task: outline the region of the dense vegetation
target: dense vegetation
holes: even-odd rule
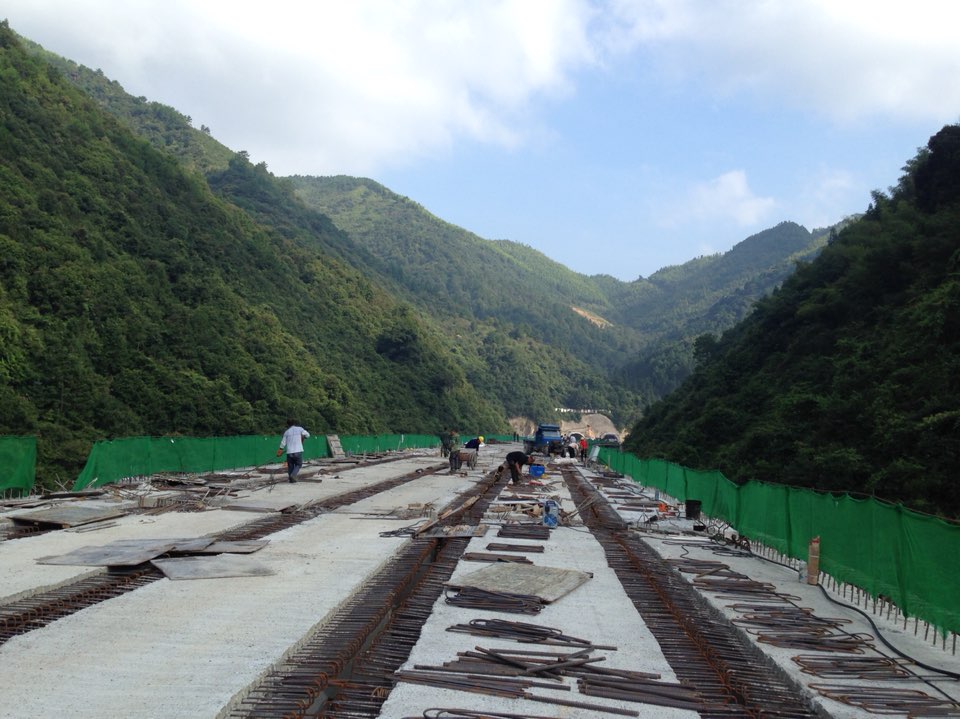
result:
[[[605,408],[621,427],[633,419],[645,405],[677,386],[693,367],[693,339],[703,331],[721,332],[747,313],[750,303],[776,286],[793,267],[793,259],[815,251],[819,241],[797,225],[791,225],[807,244],[802,250],[792,246],[779,228],[746,240],[727,254],[701,258],[626,284],[609,277],[584,277],[526,246],[508,241],[487,241],[432,216],[420,206],[369,180],[343,177],[323,178],[296,177],[278,181],[261,162],[254,172],[238,173],[232,153],[213,139],[208,128],[192,129],[189,118],[171,108],[126,95],[118,83],[28,42],[31,51],[45,59],[141,137],[207,176],[215,193],[253,214],[259,222],[352,266],[378,286],[413,304],[425,322],[447,341],[450,354],[464,368],[468,381],[485,396],[501,403],[507,414],[541,418],[552,416],[557,406]]]
[[[117,82],[19,39],[4,25],[2,39],[3,133],[0,137],[0,381],[0,433],[39,434],[42,476],[72,473],[94,438],[137,434],[227,434],[276,431],[284,415],[294,413],[310,426],[343,432],[432,431],[446,424],[466,428],[505,429],[505,417],[554,418],[557,406],[607,409],[620,427],[639,415],[641,408],[679,384],[692,367],[695,335],[726,330],[788,273],[795,258],[817,252],[817,237],[789,222],[746,241],[727,254],[704,257],[626,284],[607,276],[584,277],[519,243],[485,240],[443,221],[371,180],[352,178],[280,178],[217,142],[208,128],[194,129],[189,118],[170,107],[127,95]]]
[[[694,344],[697,337],[706,333],[719,333],[733,326],[750,312],[755,301],[775,288],[795,269],[796,263],[815,257],[825,243],[829,230],[808,231],[796,223],[785,222],[748,238],[724,254],[696,259],[679,266],[663,268],[646,279],[625,285],[612,285],[608,289],[616,308],[615,320],[637,331],[646,339],[636,357],[623,366],[617,376],[620,383],[633,389],[643,397],[656,399],[665,396],[679,385],[695,367]]]
[[[549,390],[550,406],[607,408],[619,424],[637,416],[642,406],[675,389],[693,368],[693,341],[700,333],[726,330],[749,312],[752,302],[778,285],[793,268],[796,260],[813,256],[825,240],[824,232],[814,234],[793,223],[785,223],[745,240],[727,253],[694,260],[628,283],[607,276],[583,277],[527,246],[507,241],[488,242],[435,218],[411,200],[399,196],[370,180],[346,177],[289,177],[304,203],[323,212],[371,254],[389,260],[384,281],[402,287],[404,295],[463,336],[487,334],[489,325],[509,326],[509,332],[494,332],[498,351],[519,352],[524,362],[507,375],[471,374],[471,381],[483,390],[505,397],[507,406],[528,414],[537,394]],[[366,270],[367,274],[382,272],[375,264]],[[496,371],[510,366],[496,361]]]
[[[502,408],[478,395],[439,338],[408,307],[372,284],[349,265],[286,237],[280,228],[261,225],[236,206],[217,198],[200,175],[189,172],[174,158],[133,135],[63,79],[50,65],[25,53],[9,28],[0,27],[0,352],[0,433],[39,435],[41,480],[77,471],[94,438],[148,434],[225,435],[280,431],[285,416],[296,415],[309,427],[345,432],[432,431],[439,423],[504,428]],[[233,174],[256,177],[259,171],[238,154],[230,164]],[[335,245],[342,240],[329,224],[318,227],[313,240]]]
[[[457,343],[469,365],[469,380],[484,393],[500,397],[510,414],[544,418],[553,415],[556,407],[604,407],[623,423],[635,411],[639,399],[631,392],[611,385],[607,376],[638,347],[635,332],[608,332],[572,309],[578,306],[602,312],[609,307],[603,294],[586,278],[528,248],[522,254],[515,243],[492,243],[432,216],[420,206],[370,180],[345,177],[323,178],[289,177],[303,201],[332,218],[335,224],[347,231],[362,251],[380,259],[363,267],[367,276],[377,276],[431,316]]]
[[[960,238],[960,126],[952,125],[938,132],[908,165],[898,185],[887,194],[876,192],[867,214],[838,233],[817,259],[800,267],[773,295],[761,301],[748,319],[718,339],[706,334],[697,341],[698,368],[682,388],[652,407],[630,436],[628,449],[644,456],[661,456],[695,467],[716,467],[735,480],[759,479],[827,490],[851,490],[902,501],[916,508],[960,516]]]

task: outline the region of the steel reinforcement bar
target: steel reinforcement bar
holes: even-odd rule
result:
[[[301,642],[299,647],[267,672],[260,681],[219,715],[228,719],[296,719],[302,717],[348,718],[377,717],[392,688],[392,675],[407,659],[420,634],[422,627],[469,543],[469,538],[446,538],[442,539],[414,539],[312,635]],[[498,469],[452,501],[448,507],[455,508],[467,505],[462,511],[454,511],[444,517],[443,524],[477,524],[507,480]],[[470,502],[479,492],[480,500]]]
[[[118,570],[114,569],[20,599],[0,606],[0,645],[12,638],[37,629],[80,610],[129,592],[163,578],[163,574],[151,565],[141,565],[131,569]],[[268,515],[214,535],[216,541],[234,541],[260,539],[287,528],[315,518],[322,514],[389,490],[402,484],[446,468],[446,464],[417,470],[362,488],[328,498],[296,511]]]
[[[699,712],[703,717],[728,719],[732,717],[794,719],[804,719],[820,716],[798,689],[765,659],[761,652],[744,639],[732,624],[710,608],[689,584],[640,538],[628,532],[625,522],[595,488],[575,470],[565,469],[562,474],[575,503],[579,505],[591,498],[595,500],[581,514],[585,523],[604,549],[609,566],[614,570],[626,592],[660,646],[664,656],[679,679],[693,687],[708,706]]]

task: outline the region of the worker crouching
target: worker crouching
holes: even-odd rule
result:
[[[525,453],[521,451],[514,451],[506,454],[506,465],[510,472],[512,484],[519,484],[521,480],[521,474],[523,466],[531,463],[530,457]]]

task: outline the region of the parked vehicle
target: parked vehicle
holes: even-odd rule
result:
[[[559,425],[555,424],[539,424],[532,439],[526,439],[524,443],[524,451],[528,454],[535,452],[542,454],[563,454],[563,438],[561,434]]]

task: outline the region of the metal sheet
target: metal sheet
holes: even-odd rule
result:
[[[215,541],[210,538],[202,537],[204,538],[170,540],[177,543],[171,548],[170,552],[187,553],[198,553],[207,549]]]
[[[222,555],[214,557],[187,557],[152,560],[152,564],[162,571],[166,577],[172,580],[209,579],[216,578],[267,576],[275,574],[275,570],[260,562],[255,561],[247,557],[231,555]]]
[[[11,514],[7,517],[17,524],[36,524],[55,525],[61,527],[72,527],[126,515],[129,509],[120,507],[69,506],[65,505],[28,513]]]
[[[460,588],[465,586],[474,587],[490,591],[537,596],[547,604],[559,599],[574,590],[592,577],[589,573],[552,567],[507,563],[498,563],[471,573],[455,581],[446,582],[447,586]]]
[[[133,566],[144,563],[169,551],[180,542],[187,542],[182,539],[140,539],[138,540],[118,540],[106,545],[82,547],[63,555],[42,557],[35,560],[41,564],[85,566]]]
[[[257,512],[265,513],[272,512],[281,512],[293,509],[297,507],[297,503],[289,500],[264,498],[262,499],[247,499],[223,505],[222,509],[229,510]]]
[[[256,552],[269,544],[269,540],[237,540],[235,541],[229,541],[215,542],[206,547],[198,552],[204,554],[219,554],[223,553],[236,554],[248,554]]]

